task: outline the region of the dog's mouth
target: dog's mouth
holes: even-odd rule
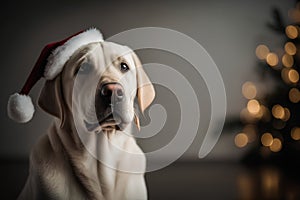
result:
[[[91,123],[85,120],[84,119],[84,123],[85,125],[87,130],[91,132],[101,127],[102,130],[111,130],[115,129],[116,130],[120,130],[121,128],[122,120],[120,119],[122,118],[117,115],[110,112],[110,113],[103,117],[95,123]]]

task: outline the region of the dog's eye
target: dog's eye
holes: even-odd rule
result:
[[[121,63],[120,66],[120,70],[123,72],[127,72],[129,69],[128,65],[125,63]]]
[[[77,73],[80,74],[87,74],[91,71],[92,67],[91,64],[88,63],[85,63],[81,64],[81,65],[78,69]]]

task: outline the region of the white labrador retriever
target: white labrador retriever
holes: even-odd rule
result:
[[[147,192],[144,178],[145,166],[145,156],[130,133],[131,129],[131,123],[133,119],[139,128],[139,121],[135,113],[134,106],[136,102],[142,112],[150,105],[155,96],[154,89],[134,52],[127,47],[106,41],[88,44],[76,51],[65,65],[62,72],[53,80],[47,80],[40,95],[39,106],[48,113],[56,117],[49,130],[39,140],[33,149],[30,158],[30,173],[28,179],[19,199],[92,199],[119,200],[147,199]]]

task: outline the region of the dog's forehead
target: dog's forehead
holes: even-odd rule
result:
[[[129,47],[122,45],[111,42],[107,42],[106,41],[102,42],[102,44],[103,52],[105,59],[113,60],[112,61],[117,59],[121,57],[129,57],[132,52],[133,52]]]

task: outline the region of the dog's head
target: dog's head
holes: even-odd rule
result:
[[[122,130],[135,119],[135,122],[139,128],[138,116],[136,115],[135,102],[139,107],[142,112],[150,105],[154,98],[155,94],[153,86],[146,75],[138,58],[134,52],[127,47],[110,42],[100,42],[88,44],[76,51],[65,65],[62,72],[53,80],[47,80],[41,94],[39,100],[39,105],[42,109],[61,120],[61,124],[70,123],[70,114],[74,120],[74,116],[81,121],[83,126],[90,131],[99,126],[104,130],[118,129]]]

